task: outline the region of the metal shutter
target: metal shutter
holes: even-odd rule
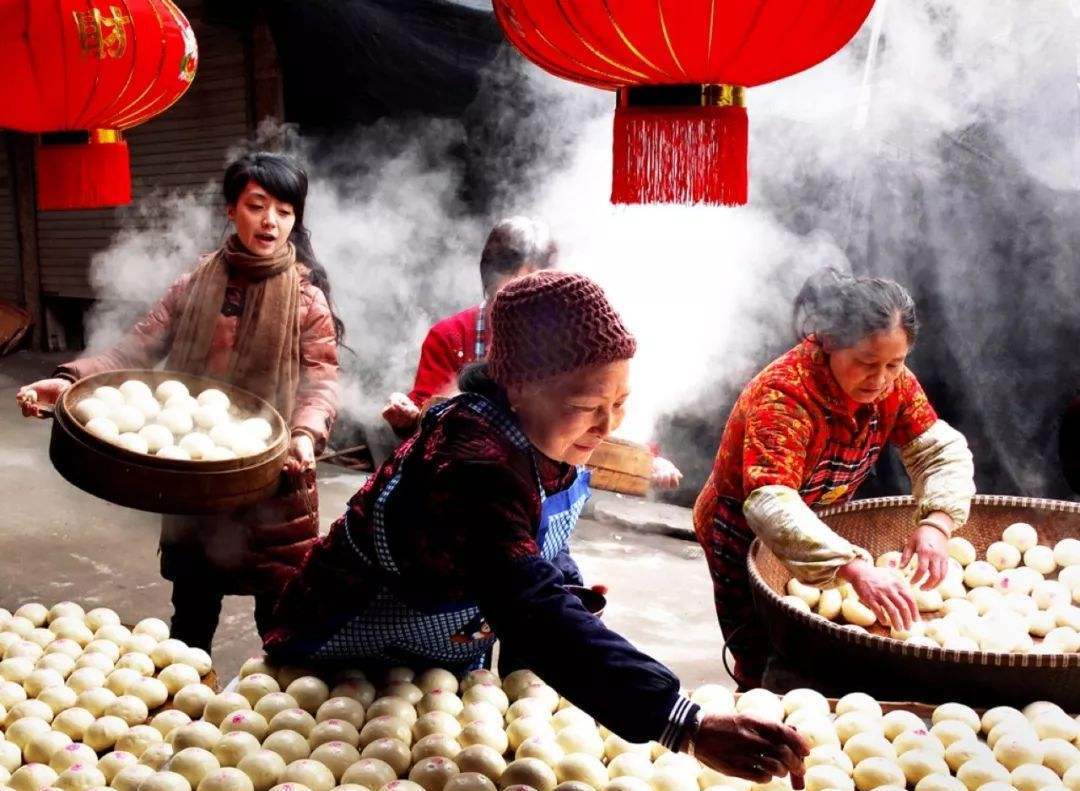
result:
[[[93,298],[89,278],[89,264],[94,254],[107,247],[114,233],[125,223],[137,222],[139,201],[154,192],[197,188],[221,176],[229,149],[246,138],[251,128],[245,37],[239,30],[202,23],[202,0],[181,0],[177,3],[191,21],[199,43],[200,65],[193,86],[177,104],[157,118],[126,133],[131,150],[133,186],[133,205],[119,209],[38,213],[39,250],[43,293],[47,296]]]
[[[19,251],[16,221],[16,208],[12,184],[12,175],[8,155],[6,135],[0,131],[0,298],[21,303],[22,291],[20,280]]]

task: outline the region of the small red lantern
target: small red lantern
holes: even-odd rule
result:
[[[508,39],[524,56],[554,75],[598,88],[616,91],[612,203],[682,203],[741,204],[747,201],[747,165],[748,125],[744,102],[745,89],[798,73],[830,57],[850,40],[868,16],[874,0],[654,0],[494,0],[495,13]]]
[[[195,76],[198,48],[189,22],[171,0],[0,0],[0,127],[41,134],[36,149],[38,207],[42,210],[93,208],[126,204],[131,201],[130,154],[121,132],[166,110],[184,94]]]

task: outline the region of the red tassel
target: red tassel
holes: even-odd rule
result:
[[[666,203],[739,205],[747,203],[748,185],[747,164],[748,142],[748,119],[745,106],[672,107],[620,107],[616,109],[614,123],[612,204]]]
[[[132,200],[129,151],[126,141],[120,140],[115,142],[66,143],[58,144],[41,143],[36,147],[37,189],[37,204],[40,211],[102,208],[129,204]]]

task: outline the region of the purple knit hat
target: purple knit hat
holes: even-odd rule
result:
[[[561,271],[545,270],[513,280],[499,291],[491,308],[492,342],[488,358],[489,371],[494,380],[504,386],[540,380],[586,366],[632,358],[636,350],[636,340],[626,328],[599,285],[583,275]]]

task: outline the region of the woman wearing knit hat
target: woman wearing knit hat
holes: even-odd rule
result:
[[[419,429],[351,500],[347,512],[318,543],[284,593],[276,612],[279,623],[264,642],[272,661],[370,667],[439,665],[463,672],[481,665],[498,636],[502,655],[511,655],[611,730],[633,742],[659,741],[670,748],[687,748],[717,770],[761,782],[776,774],[800,777],[807,746],[792,729],[744,716],[706,716],[679,692],[678,678],[602,624],[564,585],[581,581],[566,544],[588,495],[588,474],[582,467],[600,441],[621,422],[628,391],[628,363],[637,345],[597,285],[581,275],[547,270],[515,280],[498,293],[492,308],[492,346],[486,366],[464,372],[461,395],[428,410]]]

